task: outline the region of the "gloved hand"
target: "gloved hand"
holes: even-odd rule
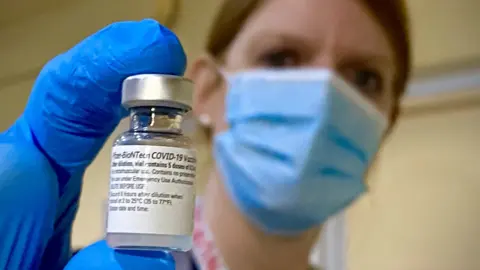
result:
[[[131,269],[140,270],[144,269],[165,270],[175,269],[175,262],[173,256],[170,254],[165,252],[151,251],[115,251],[109,247],[105,241],[100,241],[84,249],[72,258],[67,266],[64,270],[92,270],[96,269],[101,270],[105,269],[112,270],[122,270]]]
[[[2,236],[0,242],[0,269],[60,269],[66,265],[70,255],[70,236],[72,225],[77,209],[82,177],[86,168],[92,161],[125,113],[120,104],[121,81],[127,76],[140,73],[158,73],[180,75],[184,72],[186,61],[184,51],[176,36],[153,20],[144,20],[140,22],[124,22],[112,24],[81,42],[70,50],[51,60],[42,70],[35,84],[26,108],[23,114],[10,129],[0,134],[0,229]],[[108,249],[104,247],[105,256],[109,256]]]

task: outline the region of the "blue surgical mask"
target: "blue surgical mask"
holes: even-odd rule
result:
[[[214,147],[218,169],[224,175],[224,184],[230,196],[242,212],[255,224],[265,231],[278,234],[294,234],[319,225],[347,206],[366,190],[364,180],[367,170],[377,152],[387,125],[386,117],[380,112],[365,98],[349,85],[329,70],[295,70],[256,70],[228,75],[229,86],[226,101],[226,118],[230,129],[215,136]]]

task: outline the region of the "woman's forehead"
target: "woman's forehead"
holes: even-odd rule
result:
[[[393,53],[383,29],[377,22],[360,0],[267,0],[250,16],[238,37],[239,42],[243,35],[245,44],[249,40],[253,41],[263,38],[273,39],[287,37],[319,47],[328,46],[333,46],[342,51],[357,51],[364,54],[373,54],[379,57],[391,57]]]

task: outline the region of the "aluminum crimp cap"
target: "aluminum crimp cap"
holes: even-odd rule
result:
[[[161,106],[166,107],[176,108],[187,111],[191,111],[193,90],[193,82],[185,78],[180,76],[157,74],[142,74],[128,77],[123,81],[122,90],[122,104],[125,108]]]

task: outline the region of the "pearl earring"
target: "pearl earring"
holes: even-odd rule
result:
[[[199,121],[202,125],[207,127],[211,125],[211,119],[209,115],[207,114],[203,114],[199,115],[198,119]]]

